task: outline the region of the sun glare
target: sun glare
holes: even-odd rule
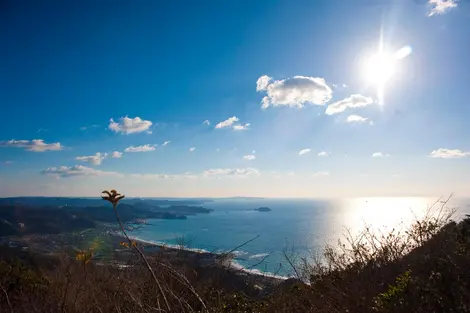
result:
[[[398,74],[399,65],[400,61],[409,56],[412,52],[412,48],[409,46],[404,46],[395,52],[391,53],[385,51],[383,40],[381,35],[378,52],[365,59],[362,64],[362,72],[364,77],[368,84],[376,87],[377,91],[377,100],[380,105],[384,105],[385,91],[387,86],[392,77]]]
[[[395,72],[395,63],[396,59],[392,55],[385,53],[379,53],[372,56],[365,62],[365,66],[364,73],[367,80],[371,83],[381,85],[385,84],[393,75]]]

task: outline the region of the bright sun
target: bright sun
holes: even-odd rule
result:
[[[392,55],[385,53],[381,52],[376,54],[372,56],[367,60],[364,65],[364,73],[365,77],[369,82],[377,85],[382,86],[392,77],[395,72],[396,64],[396,58]]]

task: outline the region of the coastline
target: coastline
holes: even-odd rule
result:
[[[157,252],[151,248],[155,248],[160,252],[166,253],[167,256],[173,257],[177,254],[183,252],[184,256],[188,258],[187,262],[194,266],[220,266],[227,270],[240,275],[254,276],[270,280],[273,280],[279,283],[293,277],[283,276],[268,272],[263,272],[257,269],[249,269],[244,267],[236,261],[236,256],[234,253],[226,254],[230,251],[224,252],[216,252],[203,249],[184,247],[159,241],[147,240],[134,236],[132,234],[128,234],[130,239],[138,243],[144,247],[144,253],[151,255],[151,254]],[[126,239],[124,235],[114,232],[108,234],[113,237],[113,241],[115,241],[116,246],[119,247],[119,243]]]

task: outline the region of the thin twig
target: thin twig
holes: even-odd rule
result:
[[[145,256],[136,245],[132,245],[132,242],[128,236],[124,228],[120,217],[118,212],[116,208],[117,204],[113,203],[113,208],[115,213],[122,232],[127,239],[130,245],[134,247],[144,261],[154,280],[157,284],[159,290],[163,297],[168,311],[171,311],[170,306],[168,302],[162,287],[154,272]],[[161,307],[157,297],[157,304],[160,311]]]
[[[8,295],[7,291],[2,284],[0,284],[0,288],[1,288],[4,294],[8,305],[11,313],[13,313],[13,309]]]
[[[259,235],[258,235],[253,238],[247,241],[246,241],[238,246],[237,246],[228,252],[221,254],[222,257],[217,264],[219,264],[226,260],[228,256],[230,256],[233,252],[242,247],[255,240],[261,236]]]

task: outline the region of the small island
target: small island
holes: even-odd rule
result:
[[[255,211],[264,212],[268,212],[273,211],[268,207],[260,207],[256,209],[254,209]]]

